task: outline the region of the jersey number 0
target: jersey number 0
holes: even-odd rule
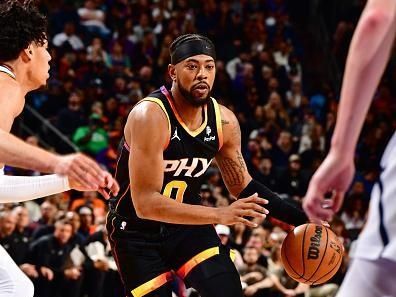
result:
[[[172,198],[181,203],[183,202],[184,194],[187,187],[187,183],[184,181],[172,180],[174,181],[169,182],[165,187],[162,194],[167,197]],[[176,193],[174,198],[172,194],[173,190],[176,190]]]

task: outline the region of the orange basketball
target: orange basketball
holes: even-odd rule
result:
[[[299,282],[310,284],[320,284],[325,282],[331,278],[338,270],[341,264],[343,255],[343,247],[338,238],[332,230],[322,225],[310,224],[305,224],[297,227],[289,233],[283,242],[281,250],[281,256],[282,262],[287,273],[290,277]]]

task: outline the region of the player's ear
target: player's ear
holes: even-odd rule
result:
[[[33,54],[32,45],[29,45],[26,49],[22,50],[21,55],[22,59],[26,62],[30,61],[32,58]]]
[[[173,82],[177,81],[176,80],[176,69],[175,65],[171,64],[169,64],[168,67],[168,72]]]

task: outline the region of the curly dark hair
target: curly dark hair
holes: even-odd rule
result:
[[[26,49],[33,42],[41,46],[46,42],[47,36],[46,32],[47,28],[47,22],[46,17],[41,14],[32,0],[25,1],[17,0],[7,0],[5,1],[1,1],[0,8],[0,62],[5,62],[14,60],[18,57],[22,50]]]

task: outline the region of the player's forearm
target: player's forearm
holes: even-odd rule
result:
[[[10,176],[0,175],[0,203],[12,203],[21,202],[33,199],[44,197],[69,190],[70,188],[67,177],[60,176],[53,174],[55,175],[35,176]]]
[[[369,7],[364,12],[354,34],[348,55],[345,73],[344,76],[337,122],[332,142],[332,148],[344,154],[349,151],[348,159],[352,157],[366,115],[382,74],[383,74],[393,42],[395,31],[394,12],[390,11],[374,9]]]
[[[55,155],[37,147],[31,145],[19,139],[11,134],[4,131],[0,129],[0,164],[5,164],[18,167],[27,169],[31,169],[47,173],[54,172],[55,165],[57,164],[57,159]]]
[[[268,204],[264,207],[269,211],[269,216],[270,216],[291,225],[297,226],[308,222],[308,219],[304,212],[293,205],[282,199],[279,196],[264,185],[254,180],[252,180],[240,194],[238,198],[245,198],[257,192],[258,196],[268,200]]]
[[[175,224],[198,225],[211,224],[218,223],[217,209],[198,205],[192,205],[178,202],[173,199],[169,198],[158,193],[153,194],[149,194],[145,196],[143,205],[140,206],[134,202],[137,213],[140,218],[158,221]]]

